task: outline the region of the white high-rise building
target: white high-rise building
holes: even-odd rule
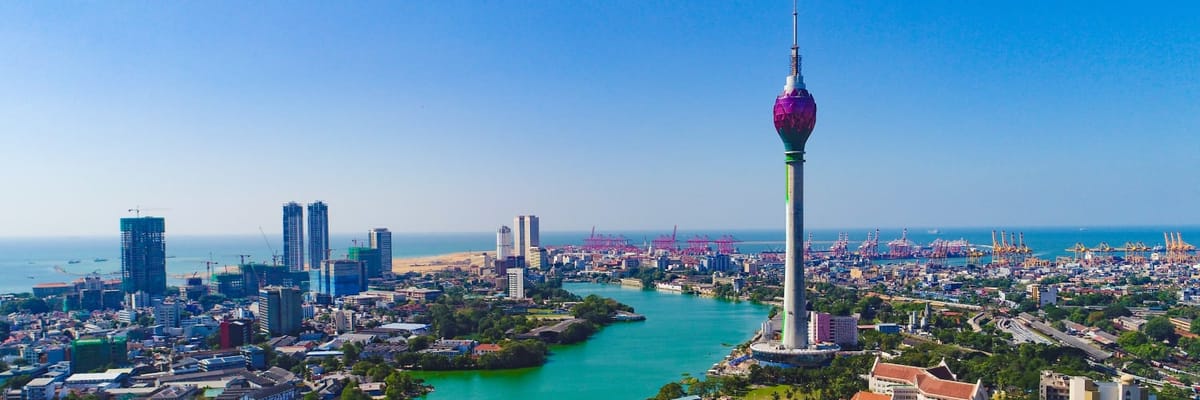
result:
[[[539,222],[538,217],[531,215],[520,215],[514,218],[514,248],[518,256],[526,257],[527,248],[540,246],[539,233]]]
[[[512,230],[507,226],[501,226],[497,232],[496,237],[496,259],[501,261],[505,260],[509,257],[514,256],[513,251],[514,242]]]
[[[518,299],[525,299],[524,278],[524,274],[525,270],[522,268],[511,268],[507,270],[509,298]]]

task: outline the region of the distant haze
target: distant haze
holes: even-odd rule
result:
[[[784,211],[783,149],[771,123],[771,105],[784,83],[791,40],[791,1],[303,2],[213,2],[0,2],[0,185],[0,236],[111,235],[135,205],[166,219],[169,234],[279,234],[283,202],[326,201],[333,232],[363,232],[378,225],[399,232],[484,232],[510,223],[516,214],[537,214],[546,231],[633,230],[782,228]],[[805,79],[818,104],[818,122],[805,156],[805,222],[808,227],[1200,225],[1200,13],[1106,3],[806,2],[801,3],[799,33]]]

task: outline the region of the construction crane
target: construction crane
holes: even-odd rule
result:
[[[264,242],[270,251],[272,255],[272,265],[278,265],[279,254],[278,254],[270,243],[265,232],[261,226],[259,226],[260,234],[262,235]]]
[[[127,212],[131,212],[135,213],[135,217],[140,218],[140,214],[144,211],[155,211],[168,210],[165,208],[151,208],[147,207],[145,208],[138,205],[133,208],[127,209]]]

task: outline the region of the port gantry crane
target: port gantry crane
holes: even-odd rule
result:
[[[1124,259],[1127,263],[1134,264],[1143,264],[1147,262],[1147,254],[1150,252],[1151,248],[1142,242],[1134,242],[1126,242],[1123,247],[1115,249],[1113,250],[1124,251]]]
[[[1170,233],[1164,232],[1165,247],[1166,253],[1166,262],[1174,264],[1186,264],[1194,261],[1196,247],[1184,241],[1180,232]]]
[[[887,242],[888,250],[888,257],[894,259],[900,259],[909,258],[914,256],[914,247],[912,242],[907,239],[907,228],[902,229],[902,236],[898,239]]]
[[[677,238],[677,225],[675,225],[671,235],[662,235],[652,241],[652,245],[655,250],[665,250],[670,255],[674,255],[679,251]]]
[[[813,233],[809,232],[807,239],[804,244],[803,249],[803,254],[806,259],[810,259],[812,251],[813,241]]]
[[[833,258],[842,258],[846,257],[849,253],[848,247],[849,245],[849,237],[848,233],[839,233],[838,238],[834,243],[829,250]]]
[[[859,246],[858,255],[868,261],[879,258],[878,244],[879,246],[879,229],[876,229],[873,234],[869,231],[868,231],[866,240]]]

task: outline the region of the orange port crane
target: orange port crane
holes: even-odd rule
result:
[[[1194,258],[1196,247],[1184,241],[1180,232],[1170,233],[1164,232],[1166,255],[1166,262],[1174,264],[1184,264],[1192,262]]]
[[[1114,249],[1115,250],[1124,252],[1124,258],[1127,263],[1134,264],[1144,264],[1147,260],[1146,254],[1152,249],[1143,242],[1126,242],[1123,247]]]

